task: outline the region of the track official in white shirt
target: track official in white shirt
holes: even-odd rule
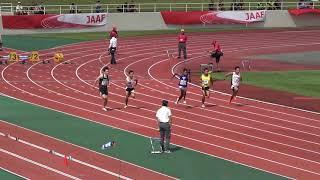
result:
[[[160,137],[161,141],[160,140],[161,148],[162,152],[169,153],[170,153],[169,147],[170,143],[171,131],[172,118],[172,114],[170,108],[168,108],[168,101],[164,100],[162,102],[162,107],[157,111],[156,115],[158,123],[160,133]]]
[[[117,47],[117,39],[116,37],[112,37],[110,40],[109,49],[108,47],[109,52],[111,55],[111,64],[116,64],[115,54]]]

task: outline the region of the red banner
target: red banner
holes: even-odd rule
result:
[[[203,15],[208,13],[208,11],[202,11],[184,12],[162,11],[161,14],[163,19],[166,24],[182,25],[189,24],[189,25],[196,24],[202,24],[200,20],[200,17]]]
[[[288,10],[290,14],[297,16],[307,14],[320,14],[320,9],[314,9],[308,8],[306,9],[292,9]]]
[[[266,15],[266,11],[264,10],[259,10],[255,11],[203,11],[181,12],[164,11],[161,14],[166,24],[179,25],[183,25],[206,24],[243,24],[255,22],[260,22],[265,20]]]
[[[67,14],[55,15],[49,14],[51,15],[28,15],[2,16],[3,29],[30,29],[53,28],[83,28],[97,26],[102,26],[107,24],[107,15],[104,13],[94,13],[92,14]]]

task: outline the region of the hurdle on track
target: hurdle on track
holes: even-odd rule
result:
[[[162,153],[160,143],[160,138],[153,137],[149,137],[151,148],[151,154],[160,154]],[[157,149],[157,148],[156,144],[153,142],[157,142],[159,146],[158,146],[160,149],[161,150]]]
[[[200,64],[200,72],[203,73],[205,68],[208,68],[209,71],[213,72],[214,69],[213,64]]]
[[[251,60],[242,60],[241,62],[244,70],[246,70],[246,69],[250,71],[252,68],[251,64]]]

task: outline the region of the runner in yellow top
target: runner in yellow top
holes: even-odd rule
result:
[[[205,107],[204,102],[205,104],[205,98],[208,97],[209,99],[210,95],[210,90],[209,92],[210,86],[213,87],[213,78],[211,74],[209,72],[208,68],[205,68],[204,71],[204,73],[202,74],[200,79],[202,90],[203,95],[202,100],[202,105],[203,109]]]

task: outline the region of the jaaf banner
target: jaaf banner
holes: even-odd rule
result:
[[[264,10],[259,10],[255,11],[203,11],[181,12],[164,11],[161,14],[166,24],[179,25],[184,25],[207,24],[244,24],[256,22],[261,22],[265,21],[266,17],[266,11]]]
[[[39,29],[48,28],[52,29],[57,28],[85,28],[89,27],[102,26],[107,24],[107,13],[85,13],[83,14],[69,14],[51,15],[53,14],[47,15],[24,15],[6,16],[2,16],[3,26],[4,29]]]

